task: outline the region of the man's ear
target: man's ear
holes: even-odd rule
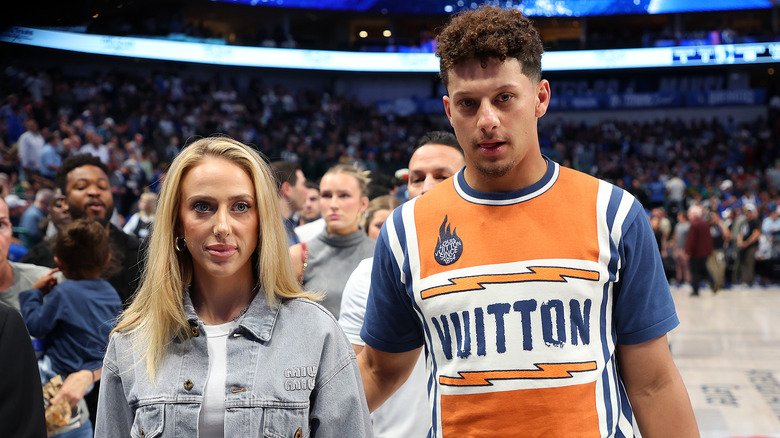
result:
[[[290,192],[291,188],[292,187],[290,183],[285,181],[281,185],[280,190],[280,194],[284,197],[289,197]]]
[[[551,92],[549,82],[545,79],[541,79],[537,85],[537,101],[535,109],[535,116],[538,118],[542,117],[546,112],[549,105],[551,96]]]
[[[452,125],[452,120],[450,104],[450,98],[448,95],[444,95],[442,99],[443,99],[443,102],[446,115],[447,116],[449,120],[451,125]]]

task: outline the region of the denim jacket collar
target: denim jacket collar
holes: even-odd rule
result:
[[[238,332],[247,332],[251,333],[253,337],[265,343],[270,340],[279,313],[280,307],[278,303],[272,307],[268,304],[264,290],[261,287],[252,301],[248,310],[239,320],[239,327]],[[198,325],[200,321],[194,309],[191,299],[189,289],[184,293],[183,302],[185,314],[191,325]]]

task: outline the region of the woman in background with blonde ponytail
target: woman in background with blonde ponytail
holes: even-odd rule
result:
[[[368,179],[362,171],[353,166],[340,164],[329,169],[323,176],[320,183],[320,200],[321,214],[326,222],[326,229],[313,240],[295,245],[289,248],[292,265],[306,290],[324,293],[323,306],[338,318],[343,290],[350,275],[361,260],[373,256],[375,242],[360,227],[369,203],[367,192]]]

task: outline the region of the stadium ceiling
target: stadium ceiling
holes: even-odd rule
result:
[[[474,9],[483,3],[510,9],[518,9],[528,16],[567,17],[603,16],[633,14],[657,14],[689,12],[761,9],[774,7],[772,0],[486,0],[473,1],[469,0],[212,0],[218,2],[249,5],[260,7],[273,7],[318,10],[332,10],[381,13],[386,14],[413,14],[442,15],[467,9]]]

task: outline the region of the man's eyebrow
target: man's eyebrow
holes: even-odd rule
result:
[[[449,171],[453,169],[451,167],[446,165],[443,165],[432,169],[431,168],[431,172],[445,171]],[[425,174],[426,172],[422,170],[411,170],[410,173],[416,173]]]
[[[89,182],[93,180],[92,178],[81,177],[72,182],[74,182],[74,183],[82,181],[86,181]],[[107,177],[102,177],[102,176],[97,178],[98,181],[109,181],[109,178]]]
[[[489,92],[493,94],[498,94],[503,93],[509,91],[513,91],[521,87],[521,85],[517,83],[513,82],[510,82],[494,87]],[[475,94],[477,94],[477,91],[469,89],[462,90],[458,90],[450,95],[451,98],[458,97],[470,97]]]

